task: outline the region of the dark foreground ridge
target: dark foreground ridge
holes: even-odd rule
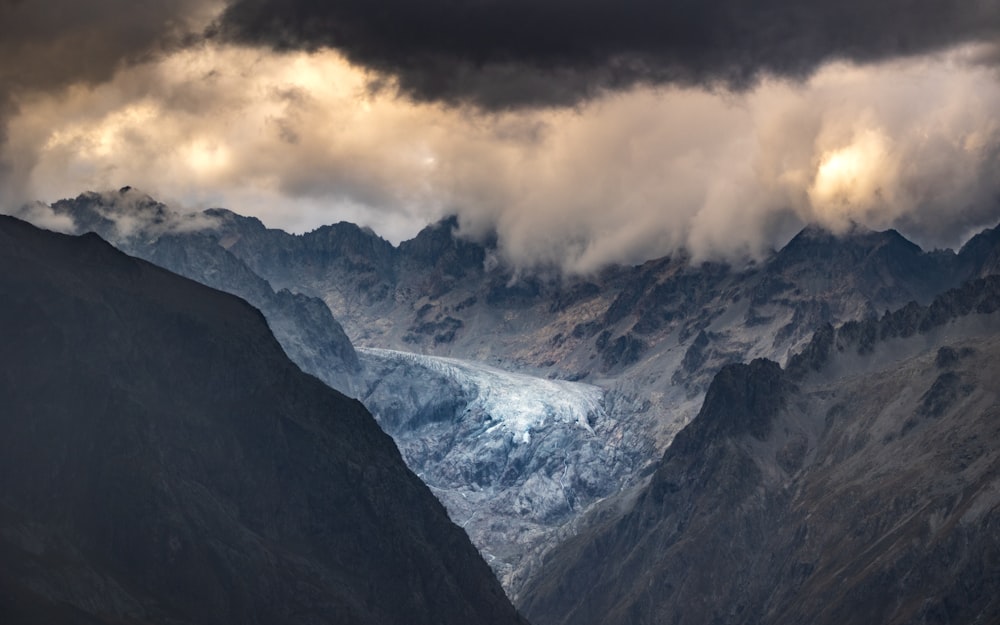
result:
[[[523,623],[463,531],[453,525],[427,488],[405,467],[395,447],[362,406],[303,373],[286,358],[260,313],[244,302],[125,255],[93,235],[70,237],[45,232],[11,218],[0,217],[0,532],[0,623],[115,624]]]

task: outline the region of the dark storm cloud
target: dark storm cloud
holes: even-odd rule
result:
[[[48,92],[79,83],[94,84],[109,80],[123,64],[145,60],[157,53],[185,43],[199,23],[206,21],[205,0],[177,0],[166,2],[123,0],[0,0],[0,147],[7,141],[7,121],[17,113],[20,96],[30,92]],[[10,193],[12,163],[0,161],[0,180]]]
[[[0,0],[0,88],[8,92],[24,89],[50,89],[77,82],[98,82],[106,80],[125,62],[141,60],[153,53],[182,42],[204,2],[200,0],[184,0],[165,2],[125,0],[101,0],[84,2],[77,0]]]
[[[927,52],[963,42],[995,39],[1000,31],[1000,0],[708,0],[233,0],[214,29],[224,37],[246,43],[265,44],[280,49],[339,48],[352,62],[396,76],[404,93],[421,100],[467,101],[491,108],[538,104],[566,104],[608,90],[644,83],[708,84],[736,88],[750,87],[762,73],[801,78],[810,74],[818,65],[834,59],[864,62]]]

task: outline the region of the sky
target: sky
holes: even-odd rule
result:
[[[132,185],[182,211],[221,206],[297,233],[346,219],[369,227],[395,243],[445,215],[458,215],[461,232],[473,237],[496,233],[504,257],[517,266],[554,265],[576,274],[687,250],[696,260],[760,257],[811,222],[841,232],[856,223],[875,229],[896,228],[925,247],[953,247],[1000,218],[1000,0],[421,0],[0,0],[0,211],[15,212],[28,201],[48,201]]]

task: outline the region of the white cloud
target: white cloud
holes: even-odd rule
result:
[[[368,77],[331,52],[280,55],[239,48],[202,47],[122,70],[109,83],[26,99],[10,124],[7,160],[16,164],[23,196],[50,201],[89,189],[106,189],[131,184],[182,207],[222,206],[259,216],[270,225],[300,231],[345,218],[368,226],[395,241],[411,235],[424,223],[455,211],[470,234],[496,228],[505,253],[518,264],[555,263],[573,271],[589,271],[609,262],[636,262],[685,247],[700,258],[752,255],[780,242],[806,220],[841,229],[853,219],[873,227],[897,226],[933,245],[954,244],[971,229],[997,220],[1000,84],[990,68],[967,61],[975,51],[959,50],[940,56],[867,67],[827,66],[805,84],[769,81],[743,96],[673,88],[632,90],[568,109],[486,114],[368,94]]]

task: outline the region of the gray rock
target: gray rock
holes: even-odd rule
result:
[[[693,623],[830,624],[855,623],[982,623],[1000,620],[1000,581],[995,566],[1000,556],[1000,494],[995,487],[1000,456],[1000,411],[994,383],[1000,373],[1000,318],[993,304],[999,279],[979,280],[901,315],[911,324],[907,330],[889,314],[885,323],[897,333],[868,343],[867,332],[823,330],[793,371],[783,371],[775,362],[761,361],[725,367],[713,380],[698,416],[674,439],[648,484],[628,503],[585,522],[577,535],[553,550],[521,596],[521,608],[536,625]],[[941,351],[965,354],[940,372]],[[936,310],[960,311],[946,318]]]

